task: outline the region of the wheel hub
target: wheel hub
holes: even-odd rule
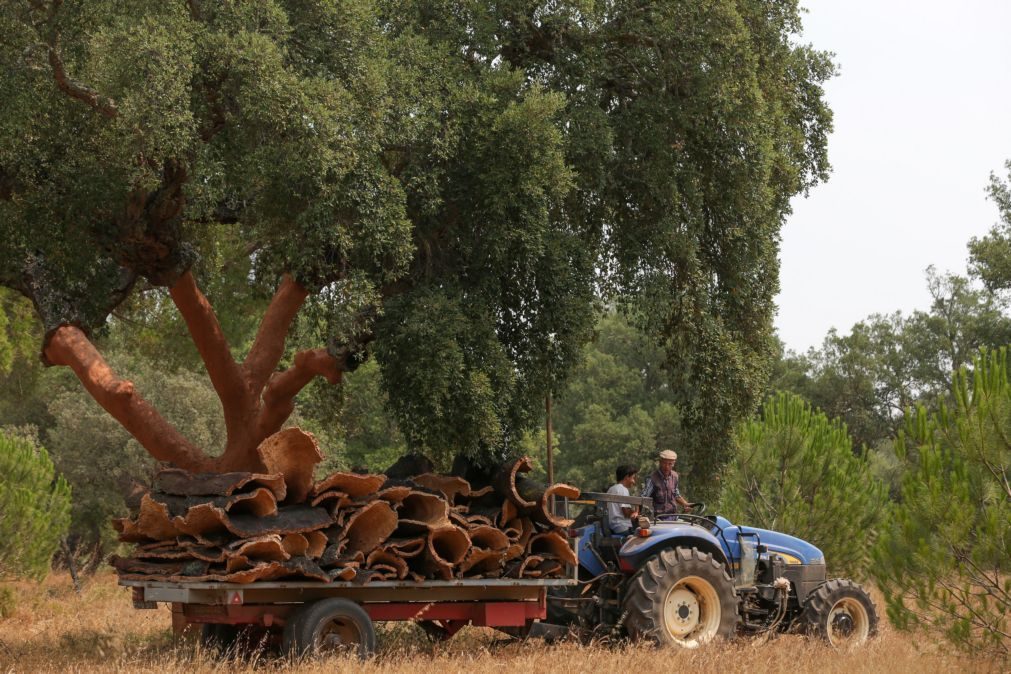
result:
[[[674,588],[667,598],[667,624],[671,634],[677,637],[685,637],[694,631],[699,626],[700,608],[698,599],[692,591],[685,587]]]
[[[353,624],[342,620],[332,620],[320,627],[316,638],[317,648],[320,652],[337,653],[357,650],[362,640],[361,635]]]
[[[851,636],[854,629],[854,625],[852,617],[845,613],[839,613],[833,618],[832,627],[833,633],[840,636],[847,637]]]

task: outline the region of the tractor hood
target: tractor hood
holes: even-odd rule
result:
[[[778,554],[784,557],[788,564],[824,564],[825,560],[823,552],[815,546],[801,539],[780,532],[747,526],[738,527],[722,516],[718,516],[716,520],[717,526],[721,529],[731,549],[735,551],[739,549],[737,541],[739,531],[748,534],[757,534],[760,543],[766,546],[770,554]]]

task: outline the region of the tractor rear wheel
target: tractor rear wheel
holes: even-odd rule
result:
[[[624,605],[626,613],[625,627],[632,640],[651,640],[660,645],[674,645],[687,648],[695,648],[717,638],[730,638],[735,632],[738,620],[737,599],[732,580],[723,565],[710,554],[695,549],[679,548],[665,551],[650,559],[628,583]]]
[[[867,592],[859,585],[847,579],[833,579],[821,584],[811,592],[805,600],[801,623],[807,633],[817,635],[829,642],[834,647],[844,649],[862,645],[877,632],[878,618],[874,604]]]

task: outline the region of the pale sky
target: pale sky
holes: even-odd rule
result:
[[[965,274],[968,239],[985,234],[998,219],[996,207],[984,194],[991,171],[1007,177],[1004,162],[1011,157],[1011,0],[801,0],[806,9],[802,41],[834,53],[841,73],[826,85],[828,101],[835,114],[835,128],[828,145],[833,172],[828,182],[813,189],[808,198],[794,198],[794,212],[782,230],[781,281],[776,327],[787,347],[799,351],[819,345],[831,326],[846,334],[854,323],[871,314],[928,308],[925,268]]]

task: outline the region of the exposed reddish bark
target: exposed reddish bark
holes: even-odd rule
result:
[[[285,274],[263,318],[251,349],[244,362],[243,367],[250,387],[257,395],[262,391],[283,353],[287,333],[297,313],[308,295],[308,291],[300,285],[289,275]]]
[[[242,364],[236,362],[211,304],[199,289],[192,274],[186,271],[170,288],[170,295],[180,312],[221,402],[227,436],[226,445],[220,456],[213,458],[190,443],[135,391],[131,382],[118,379],[81,329],[64,325],[53,333],[44,349],[44,355],[52,364],[70,366],[94,398],[137,439],[153,457],[192,471],[262,470],[257,448],[267,438],[280,430],[293,411],[295,396],[316,376],[324,376],[332,385],[340,382],[346,359],[333,357],[323,348],[296,353],[292,367],[282,372],[274,371],[282,357],[288,330],[309,293],[288,275],[283,278],[264,316],[249,354]]]
[[[186,323],[221,401],[227,432],[227,442],[223,454],[213,463],[216,470],[255,470],[260,468],[256,449],[266,438],[278,431],[294,410],[294,397],[314,376],[321,375],[334,384],[340,381],[338,362],[323,349],[296,353],[294,365],[283,373],[273,373],[284,352],[285,340],[292,323],[309,292],[288,275],[284,276],[264,316],[247,358],[241,365],[235,362],[212,306],[199,289],[191,273],[187,271],[169,291]]]
[[[279,430],[281,425],[294,411],[294,396],[317,375],[325,377],[330,384],[339,384],[342,376],[341,364],[324,349],[316,349],[297,353],[294,358],[294,364],[288,369],[272,376],[263,393],[263,404],[256,423],[257,435],[265,438]]]
[[[94,399],[144,446],[156,459],[171,462],[190,471],[201,471],[210,468],[207,456],[188,441],[136,392],[133,383],[118,378],[84,333],[77,327],[66,325],[54,331],[45,347],[45,356],[53,365],[64,365],[71,368]]]
[[[204,363],[213,386],[221,401],[226,429],[229,438],[241,433],[243,423],[249,421],[244,413],[251,401],[241,369],[232,356],[225,336],[214,311],[209,302],[199,289],[191,272],[186,271],[170,289],[170,295],[187,325],[192,339]]]

